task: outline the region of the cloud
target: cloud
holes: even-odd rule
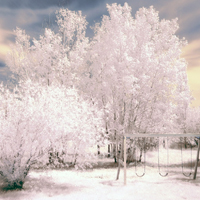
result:
[[[192,90],[192,95],[193,95],[195,99],[192,104],[192,106],[200,106],[200,84],[199,79],[200,71],[200,67],[196,67],[194,68],[188,68],[187,72],[189,85],[190,87],[191,92]]]
[[[73,5],[77,6],[76,7],[76,9],[84,9],[94,7],[98,4],[106,0],[1,0],[1,7],[8,8],[15,10],[23,8],[28,8],[34,10],[45,9],[51,7],[69,7]]]
[[[197,27],[200,26],[199,14],[200,6],[200,1],[198,0],[189,0],[191,1],[185,0],[169,0],[167,1],[159,1],[159,2],[156,7],[158,9],[161,19],[164,18],[169,19],[178,18],[178,22],[180,27],[177,33],[182,37],[186,37],[186,39],[191,40],[197,39],[198,38],[200,33],[200,29]]]
[[[3,63],[4,63],[5,59],[5,57],[7,53],[10,49],[10,45],[11,43],[10,38],[13,37],[14,37],[14,36],[13,32],[8,30],[2,29],[0,29],[0,62]]]
[[[182,49],[182,57],[185,58],[188,63],[188,67],[191,68],[196,67],[200,67],[200,39],[196,40],[194,40],[190,42],[187,46]]]
[[[1,62],[0,60],[0,68],[5,67],[5,66],[4,62]]]
[[[5,57],[7,53],[10,49],[10,45],[15,42],[15,36],[13,32],[17,25],[20,28],[25,30],[29,36],[38,38],[40,34],[42,34],[43,29],[42,25],[45,20],[45,16],[47,18],[51,15],[55,15],[55,11],[58,9],[55,7],[50,7],[45,9],[35,10],[34,11],[30,9],[23,9],[13,10],[9,8],[4,8],[4,10],[1,6],[0,11],[0,17],[1,15],[0,22],[0,28],[1,26],[0,33],[0,62],[5,62]]]
[[[32,26],[32,24],[39,22],[41,22],[42,25],[42,21],[51,14],[55,14],[55,11],[59,8],[55,7],[51,7],[44,9],[34,10],[27,8],[22,8],[17,10],[13,10],[9,8],[2,8],[1,6],[0,10],[1,24],[3,27],[4,28],[12,30],[13,29],[17,26],[21,28],[25,28],[28,26]]]
[[[0,74],[4,76],[7,76],[9,74],[10,76],[11,73],[8,67],[1,67],[0,70]]]
[[[54,6],[65,6],[69,5],[72,1],[73,0],[1,0],[1,7],[8,8],[15,10],[23,8],[29,8],[34,10],[35,9],[43,9]]]
[[[0,62],[5,62],[5,58],[8,51],[10,51],[10,49],[9,45],[6,45],[0,44]]]
[[[71,1],[71,4],[68,4],[70,8],[73,8],[77,10],[89,10],[99,6],[101,6],[106,3],[104,2],[107,0],[78,0],[74,1]]]
[[[189,42],[189,44],[182,49],[182,53],[181,57],[185,58],[188,63],[187,76],[188,74],[188,81],[192,94],[195,98],[196,99],[192,104],[192,106],[200,106],[200,44],[200,39]]]
[[[89,25],[93,24],[93,23],[98,21],[99,22],[101,21],[101,17],[105,14],[107,14],[107,12],[106,3],[104,4],[102,4],[91,9],[88,9],[83,11],[83,15],[87,15],[86,16],[87,21],[91,24]]]

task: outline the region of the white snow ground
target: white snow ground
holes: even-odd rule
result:
[[[151,152],[147,156],[146,174],[142,177],[137,177],[135,174],[135,170],[134,166],[129,166],[127,170],[127,185],[124,187],[123,178],[123,168],[121,168],[120,175],[120,179],[117,181],[115,180],[117,172],[116,168],[85,170],[87,171],[65,170],[32,170],[24,185],[24,189],[20,191],[0,191],[0,200],[66,200],[127,200],[131,199],[138,200],[188,200],[200,200],[200,169],[196,180],[192,180],[193,175],[189,178],[185,177],[181,172],[181,165],[174,166],[169,168],[169,175],[166,177],[161,177],[158,173],[157,167],[152,163],[156,162],[156,154]],[[176,149],[170,152],[170,164],[175,163],[176,164],[180,163],[180,158]],[[138,173],[142,174],[144,168],[140,167],[138,169]],[[190,172],[189,168],[184,168],[185,172]],[[165,168],[161,168],[164,175]],[[193,157],[195,157],[195,153],[193,153]],[[112,161],[111,159],[106,161]]]

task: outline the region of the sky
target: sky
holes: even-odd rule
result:
[[[124,0],[52,0],[0,0],[0,80],[5,82],[9,78],[10,72],[8,68],[5,64],[5,58],[7,53],[10,49],[10,45],[15,42],[15,37],[12,31],[18,27],[25,30],[27,34],[32,37],[39,38],[39,35],[42,35],[45,28],[49,27],[53,29],[55,26],[55,12],[61,7],[76,11],[81,10],[86,19],[89,23],[87,33],[88,38],[93,36],[93,31],[89,27],[94,25],[96,22],[100,22],[103,15],[108,15],[106,4],[117,3],[123,5],[126,1],[132,8],[132,15],[134,16],[137,11],[142,7],[149,8],[152,4],[159,13],[160,19],[165,19],[170,20],[178,17],[178,22],[180,27],[176,34],[181,38],[185,37],[189,44],[183,49],[182,57],[184,57],[188,63],[188,67],[187,71],[190,88],[195,99],[192,105],[195,106],[200,106],[200,17],[200,0]]]

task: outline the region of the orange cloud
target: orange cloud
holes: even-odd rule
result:
[[[192,92],[192,94],[195,99],[192,103],[192,106],[200,106],[200,67],[196,67],[194,68],[188,68],[187,72],[188,76],[188,80],[190,88]]]
[[[188,69],[187,71],[189,84],[191,89],[192,93],[196,100],[192,103],[192,106],[200,106],[200,38],[199,40],[195,40],[191,42],[185,47],[183,48],[182,53],[182,57],[184,57],[188,63]]]
[[[13,35],[13,32],[1,29],[0,30],[0,59],[1,61],[5,61],[5,57],[7,53],[10,49],[10,46],[11,42],[6,38],[9,38],[9,36]]]
[[[200,67],[200,38],[199,40],[195,40],[191,42],[185,47],[183,48],[182,53],[182,57],[184,57],[187,61],[189,65],[189,68],[198,67]]]
[[[0,60],[5,61],[5,57],[7,53],[10,49],[9,45],[1,44],[0,42]]]

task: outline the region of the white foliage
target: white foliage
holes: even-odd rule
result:
[[[76,161],[77,166],[78,165],[84,166],[86,161],[88,161],[93,154],[93,152],[88,152],[89,147],[96,145],[97,141],[101,140],[100,136],[103,131],[102,127],[101,114],[95,107],[84,101],[77,93],[76,89],[67,89],[62,86],[42,86],[38,84],[34,84],[30,81],[20,83],[19,89],[15,88],[13,94],[1,86],[1,106],[0,133],[1,137],[0,148],[0,172],[3,176],[8,184],[11,186],[21,181],[23,183],[26,176],[31,166],[39,161],[45,163],[49,162],[46,159],[48,154],[48,150],[53,147],[58,152],[65,152],[65,159],[69,158],[71,154]],[[72,146],[68,146],[70,141]],[[69,160],[65,160],[65,162],[69,162]]]
[[[90,42],[86,36],[87,21],[81,12],[76,12],[65,9],[57,10],[57,22],[59,29],[58,34],[49,29],[45,29],[44,35],[39,40],[33,39],[34,44],[30,45],[30,37],[23,31],[18,28],[16,30],[16,42],[7,58],[7,64],[11,71],[17,74],[21,83],[21,95],[18,101],[20,106],[13,108],[23,110],[30,106],[27,110],[28,114],[22,116],[26,124],[30,115],[39,117],[33,117],[34,123],[38,123],[36,119],[45,126],[40,132],[47,131],[49,142],[54,149],[60,153],[64,150],[68,156],[72,154],[76,163],[80,158],[87,160],[88,152],[87,147],[93,145],[102,140],[101,135],[109,132],[114,139],[124,133],[172,132],[186,122],[185,112],[190,104],[191,97],[186,74],[187,64],[185,59],[181,58],[181,48],[187,44],[184,38],[180,39],[176,34],[178,27],[177,19],[169,20],[160,20],[158,13],[153,7],[139,9],[134,18],[131,13],[131,8],[126,2],[123,6],[115,4],[107,5],[109,15],[102,18],[102,22],[94,26],[95,35]],[[14,103],[7,103],[0,108],[4,113],[6,105],[12,107]],[[102,116],[103,114],[105,131],[102,128]],[[5,99],[10,93],[5,93],[1,98]],[[10,115],[14,118],[15,114],[11,112],[5,114]],[[29,127],[29,123],[19,127]],[[34,109],[38,111],[36,115]]]
[[[88,89],[92,96],[96,97],[103,108],[109,110],[109,114],[105,111],[105,119],[109,118],[109,125],[111,129],[119,130],[120,125],[124,126],[125,132],[160,132],[173,131],[174,123],[176,119],[174,113],[174,107],[186,105],[188,106],[191,100],[187,79],[186,69],[187,65],[186,61],[180,57],[181,49],[187,42],[183,39],[179,39],[175,34],[178,28],[177,19],[171,20],[159,20],[158,14],[152,6],[148,9],[142,7],[136,14],[134,19],[131,14],[131,9],[126,2],[123,6],[115,4],[107,5],[109,16],[103,16],[101,24],[96,24],[95,29],[95,35],[91,44],[90,59],[90,73],[93,75],[88,80],[91,86]]]
[[[23,185],[24,179],[28,173],[31,165],[35,163],[37,160],[41,150],[45,150],[48,146],[48,133],[46,129],[47,123],[44,115],[42,115],[41,111],[37,105],[30,96],[25,96],[21,100],[20,91],[16,88],[13,93],[9,92],[10,91],[4,89],[2,85],[0,89],[1,101],[1,113],[0,126],[1,128],[0,133],[1,137],[0,146],[0,173],[4,178],[9,187],[19,187]]]
[[[6,63],[10,70],[18,76],[19,80],[23,80],[25,81],[30,79],[35,82],[39,82],[44,85],[46,84],[49,85],[55,82],[69,86],[78,86],[79,79],[82,76],[86,53],[89,46],[89,41],[85,34],[86,27],[87,23],[85,19],[80,12],[77,13],[69,10],[61,9],[57,13],[57,22],[59,27],[59,31],[60,32],[56,33],[49,29],[45,29],[44,35],[40,36],[40,40],[32,39],[32,45],[30,45],[30,37],[26,34],[24,30],[17,28],[14,32],[16,36],[16,41],[7,56]]]

